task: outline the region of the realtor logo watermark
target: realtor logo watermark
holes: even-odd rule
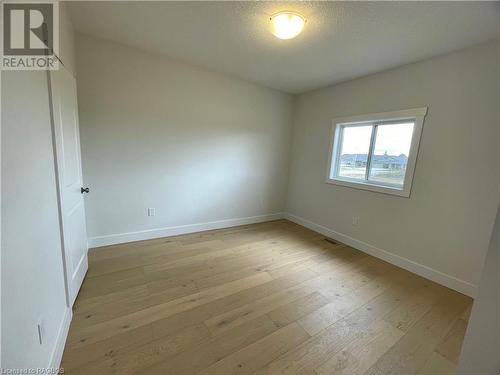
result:
[[[1,69],[6,70],[56,70],[59,66],[59,61],[56,57],[59,53],[59,10],[57,2],[16,2],[2,2],[3,24],[2,52]]]

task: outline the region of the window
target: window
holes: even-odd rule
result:
[[[415,109],[337,119],[333,123],[330,152],[330,160],[328,168],[327,182],[339,185],[409,197],[423,122],[428,108]]]

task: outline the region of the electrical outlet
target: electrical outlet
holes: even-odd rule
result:
[[[37,323],[37,330],[38,340],[40,345],[43,345],[43,323],[41,319],[39,319]]]
[[[359,223],[359,217],[357,216],[353,216],[352,219],[352,224],[353,226],[357,226]]]
[[[148,208],[147,211],[147,216],[155,216],[155,208]]]

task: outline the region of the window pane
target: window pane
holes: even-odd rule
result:
[[[376,138],[374,148],[374,154],[372,158],[369,179],[371,181],[387,184],[397,185],[403,187],[404,181],[414,125],[413,121],[403,123],[380,125],[377,128]]]
[[[343,131],[342,142],[340,154],[340,163],[337,176],[365,180],[367,157],[369,150],[372,128],[372,125],[367,126],[344,127]]]

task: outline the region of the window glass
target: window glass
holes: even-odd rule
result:
[[[371,134],[373,126],[369,125],[370,126],[362,126],[344,127],[342,133],[342,141],[341,150],[339,156],[338,176],[347,178],[364,180],[366,176],[367,158],[370,146]]]
[[[403,186],[411,143],[414,124],[413,122],[403,122],[405,123],[387,124],[379,125],[376,129],[375,142],[370,167],[369,180],[374,182],[399,186]]]

